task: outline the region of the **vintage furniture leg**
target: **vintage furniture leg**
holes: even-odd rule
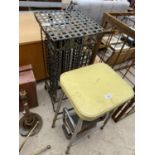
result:
[[[110,111],[107,115],[106,113],[106,118],[104,120],[103,124],[100,128],[102,131],[103,129],[107,123],[111,116],[112,111],[111,113]]]
[[[61,107],[63,96],[64,98],[64,94],[63,91],[59,100],[55,114],[52,125],[52,128],[56,127],[55,126],[55,125],[59,111]]]
[[[68,154],[69,154],[70,149],[73,143],[76,138],[77,134],[80,130],[82,126],[83,121],[79,118],[77,125],[71,139],[68,146],[67,145],[67,149],[65,153]]]

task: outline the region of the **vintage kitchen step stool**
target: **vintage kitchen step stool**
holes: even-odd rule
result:
[[[79,118],[78,122],[66,151],[66,154],[69,154],[69,151],[72,144],[81,128],[83,121],[93,121],[106,114],[107,114],[107,118],[104,122],[102,127],[100,128],[103,129],[103,128],[110,117],[111,111],[115,110],[114,109],[133,97],[134,93],[132,89],[112,68],[107,65],[103,63],[97,63],[99,64],[94,64],[89,66],[77,69],[63,73],[60,78],[60,85],[63,91],[63,93],[59,101],[53,121],[52,127],[54,128],[55,127],[55,123],[57,119],[57,115],[59,111],[61,106],[61,102],[64,95],[65,94],[68,98],[75,111]]]

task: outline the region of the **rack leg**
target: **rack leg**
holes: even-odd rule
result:
[[[55,114],[52,125],[52,129],[53,128],[55,127],[56,119],[57,121],[57,116],[61,107],[63,96],[64,98],[64,93],[62,91],[62,94],[58,103]]]

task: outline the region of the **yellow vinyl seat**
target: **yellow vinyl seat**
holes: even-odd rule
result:
[[[96,119],[102,116],[108,112],[119,106],[134,96],[134,93],[130,85],[117,74],[112,68],[107,65],[103,63],[98,63],[85,67],[84,67],[63,73],[60,78],[60,84],[63,91],[68,98],[76,113],[82,120],[91,121]]]

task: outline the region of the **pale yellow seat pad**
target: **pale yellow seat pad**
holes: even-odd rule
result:
[[[121,78],[112,68],[107,65],[103,63],[99,63],[67,72],[63,73],[60,78],[60,84],[64,92],[68,98],[70,102],[74,108],[77,114],[81,119],[89,121],[94,120],[120,105],[126,101],[132,98],[134,95],[133,89],[126,83],[126,81]]]

